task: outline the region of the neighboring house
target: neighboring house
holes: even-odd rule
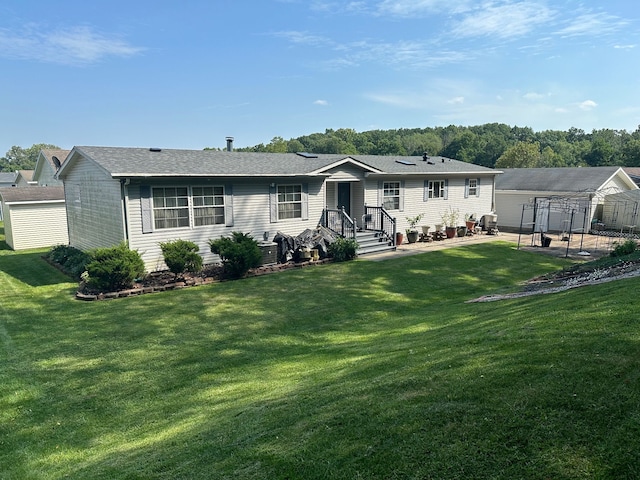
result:
[[[54,187],[20,188],[11,187],[0,188],[6,242],[11,249],[18,250],[52,246],[58,244],[68,244],[68,238],[65,206],[64,201],[64,188],[60,186]]]
[[[62,186],[64,182],[54,177],[57,171],[66,158],[70,151],[69,150],[55,149],[44,149],[40,151],[33,173],[32,180],[39,186]]]
[[[397,221],[395,228],[401,232],[408,226],[406,218],[425,213],[421,225],[441,224],[440,215],[450,207],[460,210],[463,225],[465,212],[480,215],[493,212],[496,170],[440,157],[394,157],[351,155],[278,154],[131,148],[90,147],[76,146],[58,171],[57,178],[64,180],[70,245],[84,250],[114,245],[126,240],[131,248],[140,252],[148,270],[164,269],[159,243],[176,239],[192,240],[197,244],[206,263],[218,260],[211,252],[207,241],[239,231],[253,235],[257,240],[272,239],[278,231],[290,235],[297,235],[324,222],[331,210],[344,206],[345,212],[362,227],[369,228],[362,221],[376,222],[370,211],[380,212],[382,205]]]
[[[523,233],[546,231],[568,232],[568,230],[589,232],[592,222],[602,219],[605,195],[638,189],[638,187],[621,167],[579,167],[577,168],[527,168],[505,169],[496,181],[496,210],[500,229],[518,231],[522,228]]]
[[[37,181],[34,181],[33,178],[34,170],[18,170],[16,173],[16,187],[29,187],[37,185]]]
[[[0,172],[0,188],[5,187],[14,187],[16,186],[16,182],[17,172]]]

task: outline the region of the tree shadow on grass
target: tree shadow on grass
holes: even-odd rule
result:
[[[38,287],[63,283],[72,281],[70,278],[46,262],[42,257],[43,252],[33,252],[31,253],[20,253],[4,255],[0,255],[0,272],[32,287]],[[2,250],[2,244],[6,244],[3,240],[0,244],[0,250]]]

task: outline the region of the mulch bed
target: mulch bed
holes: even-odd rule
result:
[[[178,277],[168,271],[152,272],[129,289],[113,292],[93,292],[87,289],[86,285],[81,283],[76,294],[76,299],[87,301],[103,300],[128,297],[179,289],[190,287],[210,284],[230,280],[224,276],[222,264],[204,266],[202,271],[196,274],[185,274]],[[301,268],[328,263],[331,259],[327,258],[315,261],[291,262],[263,266],[250,270],[243,278],[259,276],[296,268]]]

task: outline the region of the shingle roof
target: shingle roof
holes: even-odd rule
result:
[[[594,167],[572,168],[524,168],[504,169],[503,174],[496,177],[496,190],[540,191],[549,192],[595,192],[621,168],[619,167]]]
[[[60,163],[64,162],[64,161],[70,152],[70,150],[56,149],[42,149],[43,156],[51,166],[54,172],[59,168],[59,165],[56,165],[53,159],[55,156],[59,161]]]
[[[265,176],[321,175],[324,169],[345,159],[351,158],[376,170],[391,174],[420,174],[452,172],[459,173],[469,172],[500,173],[489,168],[440,157],[429,157],[429,161],[423,161],[423,157],[377,156],[332,154],[300,155],[293,153],[284,154],[198,150],[185,150],[163,149],[158,151],[142,148],[76,146],[73,151],[92,160],[113,177],[157,176]],[[74,152],[69,159],[75,158]]]
[[[0,183],[15,183],[16,178],[17,176],[17,172],[0,172]]]
[[[0,188],[0,195],[5,203],[26,202],[61,201],[59,200],[64,200],[64,187],[60,186],[52,186],[50,187],[8,187]]]

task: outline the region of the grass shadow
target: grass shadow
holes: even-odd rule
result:
[[[49,264],[42,257],[43,253],[42,251],[27,253],[21,253],[13,255],[0,255],[0,273],[8,276],[24,284],[34,287],[38,287],[70,282],[72,279]]]

